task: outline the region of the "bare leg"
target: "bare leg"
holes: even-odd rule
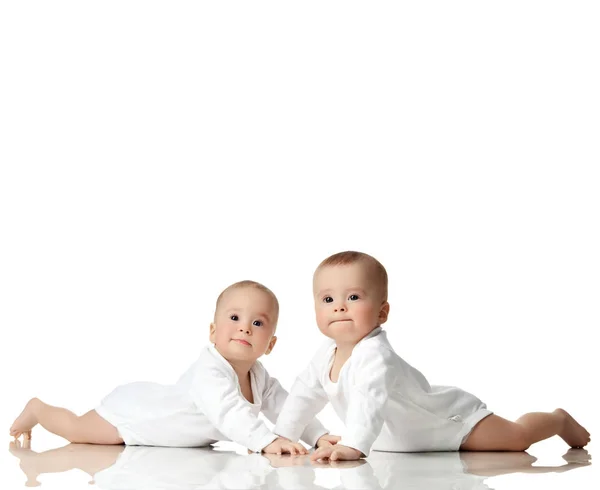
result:
[[[71,442],[76,443],[105,444],[122,444],[123,440],[120,437],[116,428],[100,416],[93,410],[81,416],[77,415],[66,409],[47,405],[39,399],[35,398],[30,400],[21,414],[15,421],[10,430],[10,435],[16,438],[23,434],[25,438],[29,438],[33,427],[39,423],[47,430],[66,439]]]
[[[478,423],[460,449],[468,451],[524,451],[535,443],[553,436],[558,435],[572,447],[584,447],[590,440],[590,434],[574,420],[572,416],[562,409],[558,409],[551,413],[538,412],[525,414],[514,423],[495,415],[490,415]]]

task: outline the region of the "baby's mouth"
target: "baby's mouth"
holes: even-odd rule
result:
[[[236,338],[232,339],[232,340],[243,345],[247,346],[251,346],[251,345],[248,341],[241,339],[234,339]]]

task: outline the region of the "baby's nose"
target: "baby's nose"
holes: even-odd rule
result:
[[[346,310],[347,309],[343,306],[340,306],[334,309],[335,312],[341,311],[339,312],[345,312]]]
[[[247,327],[241,327],[240,326],[239,331],[245,333],[249,335],[251,334],[251,329]]]

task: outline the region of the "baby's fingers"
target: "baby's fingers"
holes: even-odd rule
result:
[[[344,447],[337,449],[335,447],[330,457],[330,462],[345,461],[357,460],[360,459],[360,452],[351,448],[346,448]]]
[[[291,455],[295,455],[297,450],[292,444],[283,444],[281,447],[283,453],[287,452],[288,453]]]
[[[334,449],[334,446],[329,445],[331,446],[324,446],[318,449],[311,455],[310,460],[313,461],[317,461],[321,459],[325,459],[329,458]]]
[[[289,443],[285,445],[281,448],[287,451],[292,455],[299,455],[306,454],[306,449],[302,446],[300,444],[294,443]]]
[[[298,451],[299,456],[300,455],[304,455],[308,454],[308,452],[305,447],[300,444],[296,444],[296,447]]]
[[[330,457],[330,461],[334,461],[343,460],[344,458],[344,454],[340,451],[336,449],[334,449],[331,454]]]

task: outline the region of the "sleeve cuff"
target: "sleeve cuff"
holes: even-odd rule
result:
[[[256,440],[257,441],[252,443],[252,447],[247,448],[256,453],[260,453],[263,449],[274,441],[278,436],[272,432],[268,432],[268,433],[261,437]]]
[[[349,436],[342,436],[342,437],[338,444],[353,448],[361,452],[366,457],[369,455],[372,444],[365,440],[364,439],[356,438]]]
[[[303,426],[298,427],[293,425],[285,426],[277,424],[273,430],[275,434],[279,436],[284,437],[294,442],[298,441],[303,432]]]
[[[312,447],[316,447],[317,441],[324,435],[329,433],[329,431],[319,423],[315,424],[311,423],[306,428],[300,437],[302,441],[308,444]]]

